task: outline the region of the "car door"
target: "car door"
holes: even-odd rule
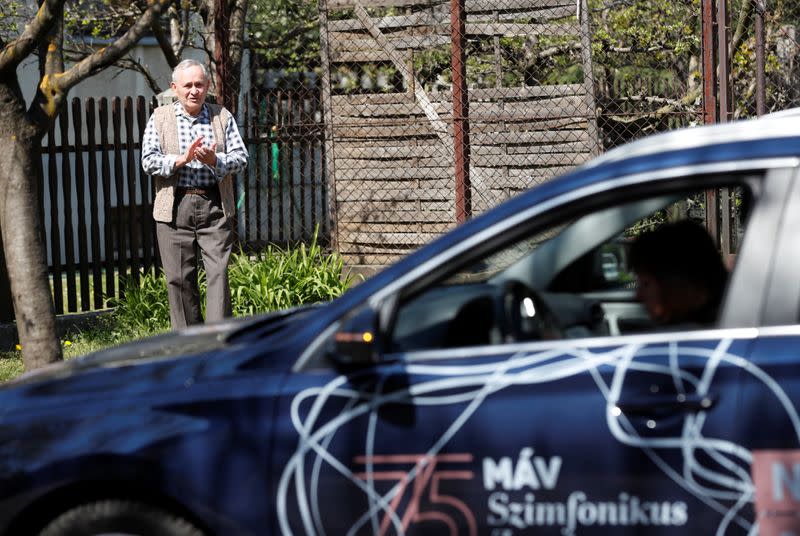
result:
[[[547,326],[536,327],[534,340],[507,338],[500,323],[487,322],[510,299],[521,308],[531,306],[545,315],[548,307],[537,291],[528,296],[514,285],[479,275],[499,257],[525,258],[527,246],[536,245],[562,230],[566,220],[555,218],[552,223],[512,239],[500,232],[462,265],[443,268],[440,276],[430,274],[375,306],[393,311],[394,320],[380,354],[359,366],[322,366],[293,375],[286,386],[284,404],[292,415],[278,437],[300,436],[282,446],[277,514],[282,532],[373,534],[513,534],[535,532],[558,534],[654,533],[680,534],[717,528],[723,533],[749,533],[753,516],[743,486],[748,459],[735,424],[741,408],[740,392],[741,358],[749,353],[754,333],[746,330],[693,329],[611,336],[597,331],[573,338],[547,339]],[[590,198],[552,209],[575,216],[616,203]],[[763,207],[752,210],[749,225],[765,230],[774,223]],[[690,175],[661,185],[665,193],[683,192],[696,178]],[[764,179],[759,173],[748,178],[758,190]],[[341,328],[334,338],[350,341],[350,332]],[[622,204],[632,201],[627,189]]]
[[[759,291],[760,297],[755,302],[760,328],[746,367],[747,372],[743,377],[743,404],[739,419],[742,429],[742,444],[752,458],[749,477],[759,528],[762,534],[797,534],[800,530],[797,514],[800,509],[800,386],[800,288],[797,266],[800,265],[800,244],[797,231],[800,221],[800,181],[796,170],[781,171],[781,179],[790,183],[785,197],[786,205],[783,211],[772,216],[780,218],[780,227],[775,237],[773,270],[767,286]]]

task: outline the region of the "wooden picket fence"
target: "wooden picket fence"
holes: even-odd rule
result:
[[[40,212],[52,282],[56,313],[86,311],[105,308],[109,298],[118,297],[126,276],[135,277],[158,264],[153,225],[149,212],[152,201],[152,184],[150,178],[142,172],[139,160],[140,139],[152,106],[144,97],[128,98],[73,100],[60,115],[55,126],[47,135],[42,151],[42,166],[39,185]]]

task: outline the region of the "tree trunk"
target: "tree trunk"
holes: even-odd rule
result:
[[[50,288],[47,263],[40,224],[36,182],[44,128],[31,124],[25,112],[25,104],[16,81],[0,82],[0,138],[7,142],[0,154],[0,228],[11,287],[19,340],[23,348],[23,360],[26,371],[62,360],[61,347],[56,333],[55,316]]]

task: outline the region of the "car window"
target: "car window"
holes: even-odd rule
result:
[[[543,229],[538,229],[460,266],[434,284],[401,300],[388,346],[391,352],[495,344],[538,340],[621,335],[668,329],[697,329],[713,327],[727,279],[725,262],[704,227],[704,191],[684,191],[632,199],[571,215]],[[732,224],[731,248],[734,252],[744,233],[743,224],[752,193],[740,185],[730,191]],[[662,306],[653,300],[653,288],[660,287]],[[703,254],[704,240],[704,233],[712,251]],[[693,274],[691,280],[679,280],[683,272]],[[687,230],[698,238],[693,240],[682,236]],[[690,244],[700,241],[699,249],[692,250]],[[650,258],[659,258],[654,268]],[[661,265],[674,267],[666,271]]]

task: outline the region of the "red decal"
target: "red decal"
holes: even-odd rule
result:
[[[753,452],[752,475],[755,487],[755,507],[760,536],[781,536],[787,534],[800,534],[800,449],[791,450],[758,450]]]
[[[472,454],[445,454],[432,456],[412,454],[410,455],[381,455],[369,457],[357,456],[354,461],[360,465],[374,465],[371,473],[359,472],[354,475],[364,481],[387,481],[397,483],[397,492],[392,499],[381,521],[380,536],[384,536],[390,532],[393,516],[400,520],[404,533],[412,524],[426,522],[436,522],[443,525],[441,533],[457,536],[460,528],[466,528],[462,532],[470,536],[477,536],[477,524],[474,514],[466,504],[457,498],[440,493],[440,483],[444,481],[461,480],[473,480],[474,472],[466,470],[442,470],[436,468],[443,463],[468,463],[472,461]],[[410,465],[407,470],[390,469],[376,470],[375,465]],[[413,475],[413,481],[404,514],[398,511],[409,487],[410,480]],[[463,519],[460,524],[453,515],[455,511]],[[427,503],[431,505],[423,510],[420,505]],[[441,508],[447,506],[447,512]]]

